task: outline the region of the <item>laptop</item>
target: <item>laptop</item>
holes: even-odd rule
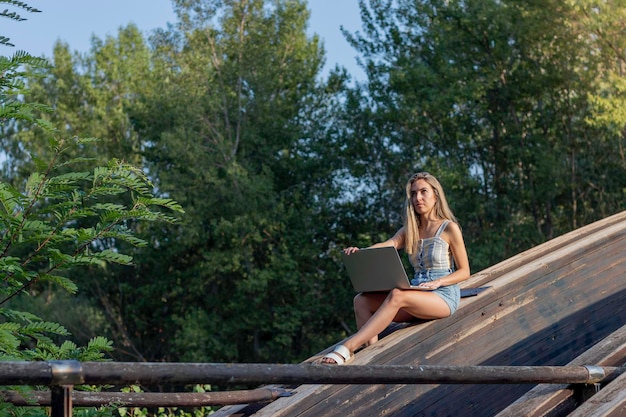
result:
[[[400,258],[398,251],[393,247],[384,247],[380,248],[374,248],[362,249],[349,255],[342,253],[343,261],[355,291],[358,292],[378,292],[389,291],[394,288],[422,290],[429,291],[429,289],[417,286],[411,285],[404,266]]]
[[[342,253],[343,261],[355,291],[358,292],[387,292],[394,288],[409,289],[424,291],[431,291],[431,289],[416,286],[411,284],[397,250],[393,247],[362,249],[352,254],[348,255]],[[461,289],[461,298],[472,297],[477,295],[491,287],[486,285],[485,287],[467,288]]]

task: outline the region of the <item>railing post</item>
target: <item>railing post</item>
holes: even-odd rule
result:
[[[73,412],[72,401],[72,394],[73,386],[84,383],[83,369],[81,363],[77,361],[50,361],[51,373],[51,417],[72,417]]]
[[[72,393],[73,385],[51,386],[51,417],[72,417],[73,408],[72,403]]]

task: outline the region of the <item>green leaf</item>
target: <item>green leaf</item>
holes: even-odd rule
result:
[[[10,330],[0,329],[0,353],[13,354],[17,353],[16,351],[21,344],[20,340],[14,335],[14,331]]]
[[[133,257],[128,255],[118,253],[115,251],[110,249],[106,249],[106,250],[99,252],[94,253],[92,256],[97,259],[108,262],[111,262],[123,265],[131,265]]]
[[[42,321],[36,321],[23,326],[21,329],[21,333],[29,335],[38,335],[46,333],[57,335],[66,336],[70,334],[65,327],[57,323]]]
[[[81,181],[86,181],[91,180],[91,173],[87,172],[71,172],[63,174],[56,176],[50,177],[48,181],[48,185],[67,184],[73,184],[77,183]]]
[[[39,187],[45,184],[45,177],[41,174],[37,172],[31,174],[27,181],[26,186],[27,196],[34,197],[36,192],[41,188]]]
[[[71,294],[75,294],[78,292],[78,288],[76,284],[69,278],[53,274],[40,274],[40,282],[49,282],[58,285],[58,286]],[[71,267],[94,264],[102,267],[102,263],[95,262],[86,262],[72,259],[72,262],[63,268],[64,269]]]
[[[150,198],[144,197],[138,197],[134,202],[144,205],[145,207],[156,206],[163,207],[176,212],[180,213],[184,213],[184,209],[180,204],[175,201],[171,199],[154,197]]]

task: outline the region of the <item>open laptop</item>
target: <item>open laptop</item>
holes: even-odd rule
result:
[[[411,284],[397,250],[393,247],[362,249],[349,255],[342,253],[343,261],[355,291],[358,292],[387,292],[394,288],[408,289],[412,289],[424,291],[431,291],[430,289],[417,286]],[[461,298],[474,296],[491,287],[487,287],[467,288],[461,289]]]
[[[430,289],[411,285],[404,266],[400,258],[398,251],[393,247],[376,248],[362,249],[349,255],[342,253],[343,261],[355,291],[358,292],[376,292],[389,291],[394,288],[422,290],[428,291]]]

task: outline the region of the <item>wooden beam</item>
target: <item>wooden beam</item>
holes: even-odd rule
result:
[[[103,392],[90,392],[72,391],[71,396],[73,405],[79,407],[95,407],[110,405],[118,407],[196,407],[239,404],[248,403],[271,402],[281,397],[290,396],[290,391],[279,388],[258,388],[260,389],[201,393],[197,392],[189,393],[125,393]],[[28,392],[6,391],[0,391],[0,397],[4,402],[8,402],[18,406],[50,406],[52,402],[51,391],[34,391]]]

